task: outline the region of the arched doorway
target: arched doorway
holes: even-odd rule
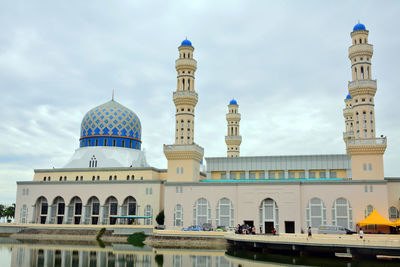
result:
[[[35,204],[35,210],[37,211],[33,222],[36,223],[44,224],[46,223],[46,219],[48,215],[48,202],[46,198],[42,196],[38,198]]]
[[[260,208],[259,206],[260,218],[260,226],[262,227],[263,233],[272,233],[274,228],[275,228],[276,232],[279,232],[279,213],[278,207],[276,203],[273,199],[269,198],[265,198],[261,203]]]
[[[95,225],[99,224],[100,204],[99,200],[97,197],[93,196],[91,197],[90,197],[87,203],[86,211],[85,215],[85,219],[84,224],[91,224]]]
[[[80,224],[82,219],[81,217],[82,215],[82,200],[78,197],[76,196],[72,198],[68,207],[67,222],[69,224]]]
[[[112,196],[111,196],[106,199],[105,204],[103,208],[104,209],[103,216],[103,223],[112,225],[117,223],[116,222],[117,218],[116,217],[118,214],[118,202],[116,198]]]
[[[53,224],[62,224],[63,222],[64,217],[65,213],[65,203],[63,198],[59,196],[53,200],[53,201],[50,212],[50,223]]]
[[[121,212],[120,216],[133,216],[137,215],[137,204],[136,199],[131,196],[126,197],[121,208]],[[133,224],[135,223],[135,219],[131,218],[129,218],[125,221],[129,224]]]
[[[218,202],[216,210],[216,227],[220,226],[229,227],[233,227],[234,225],[234,210],[232,202],[227,198],[221,198]]]

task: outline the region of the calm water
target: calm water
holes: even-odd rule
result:
[[[75,244],[23,243],[7,238],[0,238],[0,266],[3,267],[13,266],[17,267],[24,266],[45,267],[49,266],[70,267],[74,266],[85,267],[126,267],[130,266],[157,267],[161,266],[168,267],[184,267],[188,266],[199,267],[246,267],[269,266],[367,266],[400,266],[400,261],[356,261],[349,259],[305,257],[296,257],[270,254],[254,253],[229,249],[228,251],[222,250],[218,250],[156,249],[146,246],[142,248],[132,246],[128,244],[114,244],[106,245],[102,248],[94,244]]]

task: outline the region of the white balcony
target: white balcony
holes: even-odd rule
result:
[[[354,146],[363,145],[386,145],[387,141],[386,137],[381,137],[383,138],[378,138],[360,139],[353,139],[347,140],[347,144],[350,145],[356,145]]]
[[[355,81],[349,81],[348,85],[349,89],[350,87],[354,87],[365,86],[365,85],[374,87],[375,88],[377,87],[377,83],[376,80],[357,80]]]
[[[354,135],[354,131],[351,131],[347,132],[343,132],[343,137],[345,138],[349,137],[353,137]]]
[[[187,145],[175,144],[173,145],[164,145],[164,151],[195,151],[203,155],[204,153],[204,149],[200,146],[196,144]]]
[[[198,94],[196,92],[188,91],[177,91],[173,92],[173,99],[180,98],[184,98],[189,97],[196,98],[194,99],[198,100]]]

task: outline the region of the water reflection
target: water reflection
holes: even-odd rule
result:
[[[21,243],[18,242],[8,243],[0,241],[0,261],[4,267],[10,266],[23,267],[31,266],[36,267],[126,267],[132,266],[149,267],[185,267],[189,266],[196,267],[240,267],[285,266],[299,265],[307,266],[398,266],[399,262],[359,261],[348,259],[305,257],[296,257],[285,255],[281,255],[262,253],[248,252],[240,250],[228,249],[228,251],[222,250],[157,249],[146,246],[142,248],[134,247],[128,244],[107,244],[104,248],[96,246],[96,244],[75,245],[61,244],[43,244]]]

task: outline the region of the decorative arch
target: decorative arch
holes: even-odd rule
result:
[[[152,225],[153,223],[153,210],[151,206],[152,205],[146,205],[144,211],[144,216],[150,216],[150,218],[146,218],[144,221],[145,225]]]
[[[395,207],[393,206],[389,208],[389,218],[392,219],[398,219],[399,217],[399,210]]]
[[[35,203],[35,215],[34,222],[37,222],[41,224],[45,224],[46,222],[49,211],[48,208],[48,201],[46,197],[42,196],[39,196]]]
[[[306,210],[306,223],[307,227],[317,228],[321,225],[326,225],[327,223],[326,207],[324,203],[320,198],[314,197],[308,201],[308,204]]]
[[[216,226],[233,227],[234,225],[234,208],[231,200],[225,197],[219,200],[217,204],[216,211]]]
[[[368,205],[365,209],[365,218],[366,218],[371,214],[374,209],[375,208],[371,205]]]
[[[96,225],[100,223],[99,219],[100,213],[100,203],[99,199],[95,196],[93,196],[88,199],[87,204],[85,208],[84,224],[92,224]]]
[[[354,228],[353,227],[353,212],[350,203],[346,198],[340,197],[335,200],[333,204],[332,211],[332,224],[335,225],[341,226],[350,229]]]
[[[76,196],[74,196],[70,201],[67,210],[67,224],[80,224],[82,220],[81,218],[83,209],[83,203],[80,197]]]
[[[178,204],[177,204],[174,209],[174,226],[182,227],[183,225],[183,209],[182,205]]]
[[[265,198],[261,203],[259,207],[260,223],[260,225],[263,231],[263,233],[272,233],[274,228],[275,228],[276,232],[279,232],[279,210],[276,201],[271,198]]]
[[[131,196],[129,196],[125,198],[121,207],[121,216],[133,216],[137,215],[137,202],[135,198]],[[135,219],[133,218],[128,218],[127,221],[128,224],[133,224],[135,221]]]
[[[196,225],[202,225],[205,223],[212,223],[211,216],[211,207],[207,199],[203,198],[200,198],[195,202],[194,207],[194,211],[193,216],[194,214],[194,219],[193,224]]]
[[[64,199],[60,196],[56,196],[58,197],[55,197],[52,203],[50,211],[50,223],[53,224],[62,224],[64,219],[65,211],[65,203]]]
[[[117,220],[116,216],[118,216],[118,200],[113,196],[109,196],[106,200],[103,209],[103,224],[109,224],[111,225],[116,224]]]

